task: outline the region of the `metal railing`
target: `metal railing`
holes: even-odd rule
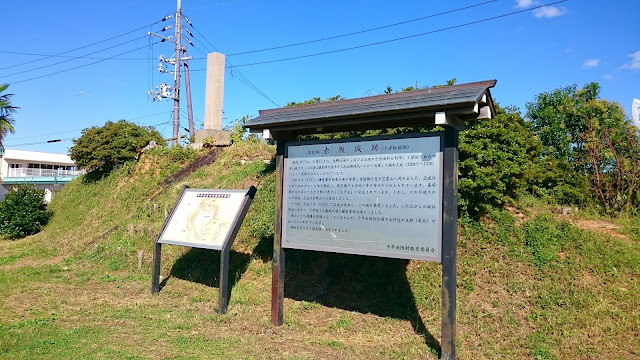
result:
[[[84,173],[82,170],[49,169],[25,168],[9,168],[8,170],[7,177],[39,177],[54,176],[52,177],[61,176],[78,176]]]

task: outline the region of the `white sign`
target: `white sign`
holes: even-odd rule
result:
[[[158,240],[159,243],[179,245],[210,249],[220,250],[229,236],[237,214],[241,209],[247,190],[186,189],[177,204],[166,226]]]
[[[293,143],[286,147],[284,165],[283,224],[282,247],[387,257],[441,261],[442,197],[442,136],[432,134],[415,134],[410,136],[367,139],[363,138],[321,142]]]

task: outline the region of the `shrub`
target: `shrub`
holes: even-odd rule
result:
[[[517,108],[511,107],[501,108],[496,104],[497,116],[491,119],[471,123],[464,131],[460,132],[460,142],[459,169],[460,173],[459,192],[460,198],[459,202],[461,213],[466,213],[473,216],[486,212],[490,207],[500,207],[511,202],[524,193],[530,180],[531,172],[539,161],[538,155],[541,144],[534,134],[532,125],[524,120],[520,115]]]
[[[570,170],[563,175],[567,179],[581,177],[580,181],[572,183],[556,179],[551,180],[563,186],[566,194],[584,192],[586,198],[593,202],[602,213],[611,214],[632,213],[640,208],[640,184],[637,180],[640,176],[640,143],[635,128],[622,107],[618,104],[599,98],[600,86],[596,83],[590,83],[579,89],[574,85],[539,94],[533,102],[527,103],[527,117],[533,122],[535,130],[543,145],[542,155],[554,159],[562,167]],[[572,202],[578,203],[584,200],[574,197]]]
[[[32,185],[25,185],[8,192],[4,200],[0,202],[0,233],[11,239],[15,239],[25,237],[37,233],[46,225],[52,214],[51,212],[47,210],[47,205],[44,200],[44,190],[38,190]]]
[[[231,143],[235,143],[243,141],[247,135],[247,129],[245,129],[243,125],[250,120],[250,116],[246,115],[239,119],[234,120],[233,126],[226,129],[230,134],[230,139]]]
[[[90,171],[97,170],[104,172],[109,172],[117,166],[129,161],[136,159],[140,152],[150,141],[155,141],[157,145],[165,146],[165,141],[160,133],[151,127],[145,127],[122,120],[116,122],[107,122],[104,126],[100,127],[95,126],[83,130],[80,138],[74,140],[74,145],[70,150],[70,156],[79,167],[86,169]]]

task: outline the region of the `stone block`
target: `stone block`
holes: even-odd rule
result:
[[[203,140],[210,137],[214,139],[215,146],[226,146],[230,145],[230,136],[229,132],[221,130],[213,129],[205,129],[201,130],[197,130],[195,133],[195,141],[193,145],[194,149],[200,149],[202,146]]]

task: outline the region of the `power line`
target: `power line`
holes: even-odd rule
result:
[[[44,144],[58,142],[65,142],[74,140],[76,138],[66,138],[64,139],[45,140],[41,141],[28,143],[17,144],[11,145],[5,145],[8,147],[16,147],[34,145]],[[171,120],[152,125],[147,125],[152,127],[159,126],[165,124],[167,124],[171,122]]]
[[[65,139],[55,139],[55,141],[50,140],[35,142],[30,143],[26,143],[11,145],[7,145],[7,147],[16,147],[34,145],[43,144],[55,142],[65,142],[73,140],[73,138],[67,138]]]
[[[6,146],[11,148],[15,147],[26,146],[43,144],[52,143],[65,142],[74,140],[76,138],[66,138],[64,139],[44,140],[35,142],[18,144],[10,145],[7,144]],[[170,123],[172,121],[165,121],[165,122],[152,125],[147,125],[149,126],[153,126],[153,127],[161,125]]]
[[[498,1],[499,0],[491,0],[480,3],[463,7],[442,12],[417,18],[395,23],[358,31],[338,35],[312,40],[295,43],[272,47],[254,50],[245,51],[229,54],[226,56],[234,56],[280,49],[292,47],[341,38],[360,34],[392,27],[436,17],[453,13],[472,8],[481,6]]]
[[[154,25],[159,23],[163,20],[161,20],[154,22],[133,30],[102,40],[86,45],[73,49],[59,53],[53,56],[58,56],[66,54],[105,42],[130,34]],[[41,58],[43,59],[38,59],[22,63],[0,68],[0,70],[4,70],[4,69],[18,66],[22,66],[31,63],[41,61],[47,58]]]
[[[547,6],[553,5],[569,1],[570,0],[562,0],[554,2],[522,10],[499,15],[483,19],[447,27],[422,33],[382,41],[371,43],[334,50],[310,54],[292,57],[278,59],[230,66],[232,68],[242,67],[266,64],[293,60],[318,56],[347,51],[384,44],[398,41],[427,35],[463,27],[494,20],[522,13],[527,12]]]
[[[47,136],[56,135],[74,132],[83,130],[87,127],[70,130],[63,131],[59,132],[42,134],[29,136],[27,137],[12,138],[11,140],[17,140],[28,139]],[[129,119],[124,118],[125,120],[130,121],[138,120],[140,119],[147,118],[164,114],[168,114],[170,112],[164,111],[166,112],[157,113],[143,116],[135,118]],[[148,126],[156,126],[154,125],[145,125]],[[160,125],[163,124],[162,122]]]
[[[388,28],[444,15],[457,12],[468,9],[481,6],[498,1],[499,0],[492,0],[463,7],[421,17],[404,21],[358,31],[318,39],[295,43],[272,47],[227,54],[227,57],[273,50],[303,45],[340,38]],[[104,59],[102,58],[93,58],[85,56],[70,56],[46,54],[29,53],[9,51],[0,51],[0,53],[14,54],[34,56],[53,57],[57,57],[75,59],[79,59],[83,58],[90,59]],[[148,60],[148,58],[123,58],[122,60]],[[199,59],[195,58],[192,60],[201,60],[205,58]],[[158,22],[151,24],[151,25],[159,23]]]
[[[236,79],[246,86],[253,90],[255,92],[264,97],[276,106],[279,107],[279,105],[272,100],[256,86],[245,76],[240,72],[236,70],[235,73],[232,69],[232,65],[229,61],[225,59],[225,62],[230,64],[224,68],[229,74],[232,78]],[[195,46],[193,47],[205,55],[207,55],[199,47]],[[206,71],[206,67],[205,69],[189,70],[192,71]],[[207,45],[202,44],[206,48]],[[207,47],[207,51],[211,51],[208,49]],[[215,47],[213,48],[218,51]]]
[[[224,67],[231,77],[236,79],[251,89],[255,92],[263,97],[275,105],[276,107],[281,107],[276,103],[263,92],[245,76],[240,71],[236,70],[235,73],[232,70],[233,63],[232,65],[225,57],[225,62],[230,65]],[[206,55],[204,52],[197,47],[194,46],[197,50]],[[193,71],[203,71],[207,69],[199,69]],[[201,43],[203,45],[206,49],[206,45]],[[218,51],[215,47],[213,48]],[[208,52],[210,50],[207,48]]]
[[[24,82],[38,79],[58,74],[78,69],[82,68],[103,62],[107,60],[108,59],[103,59],[94,62],[75,67],[43,75],[36,77],[23,80],[19,81],[12,82],[12,84],[16,84]],[[150,45],[145,45],[145,46],[138,48],[113,56],[113,57],[117,57],[126,54],[143,49],[149,46]],[[160,42],[160,41],[156,42],[151,45],[154,45]]]
[[[263,92],[245,76],[240,71],[236,71],[237,75],[235,77],[242,83],[272,103],[277,107],[281,107]],[[215,50],[219,52],[215,46],[195,27],[191,24],[190,24],[193,29]],[[229,64],[229,67],[226,67],[226,69],[230,69],[234,66],[226,59],[225,55],[225,62]],[[211,51],[205,44],[198,40],[210,53]],[[233,71],[227,70],[233,78],[234,76]],[[206,55],[203,51],[196,47],[196,49]]]
[[[19,75],[25,73],[37,70],[44,68],[66,63],[69,61],[65,60],[51,64],[45,65],[38,67],[18,72],[9,74],[1,75],[5,77],[16,75]],[[117,47],[148,37],[145,35],[140,37],[124,42],[90,53],[85,55],[92,55],[98,53]],[[103,58],[99,60],[107,60],[111,58]],[[82,56],[77,58],[83,58]]]
[[[80,59],[89,59],[93,60],[104,59],[109,59],[111,58],[97,57],[82,56],[60,55],[47,54],[33,53],[20,52],[6,51],[1,51],[0,49],[0,53],[9,54],[14,54],[32,56],[36,56],[52,58]],[[138,61],[143,60],[149,60],[149,58],[145,58],[139,57],[141,58],[121,58],[118,60],[134,60]],[[24,65],[22,64],[18,64],[10,67],[14,67]],[[0,69],[6,69],[7,67]],[[38,59],[41,60],[43,59]]]

